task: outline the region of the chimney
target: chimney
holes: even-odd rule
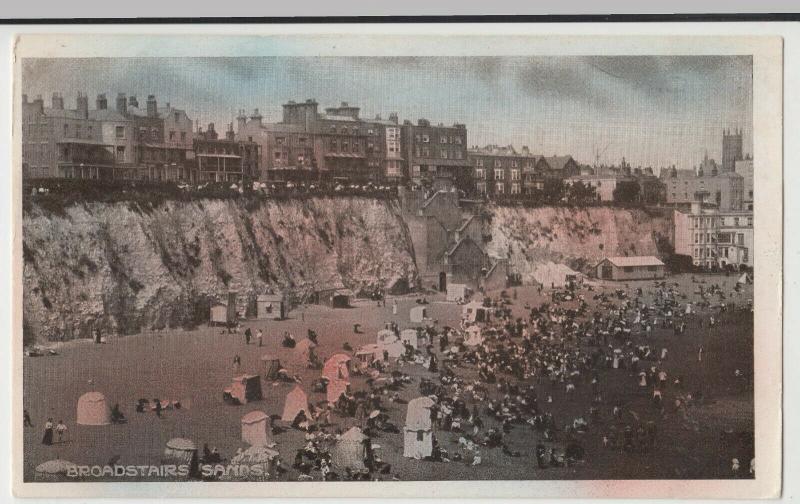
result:
[[[77,98],[77,111],[80,117],[84,119],[88,119],[88,96],[84,94],[79,92]]]
[[[218,136],[215,130],[215,126],[213,122],[209,123],[207,129],[206,134],[206,138],[212,140],[217,140]]]
[[[393,112],[389,114],[389,121],[390,121],[396,125],[400,122],[399,121],[398,114],[395,112]]]
[[[233,123],[229,123],[229,127],[227,132],[226,133],[226,139],[230,141],[234,141],[235,139],[235,135],[233,127]]]
[[[99,110],[103,110],[107,109],[107,99],[105,94],[98,94],[96,100],[96,109]]]
[[[246,126],[247,118],[243,109],[240,109],[238,113],[237,120],[237,132],[242,133]]]
[[[127,101],[125,93],[118,93],[116,100],[116,110],[121,114],[127,116]]]
[[[263,117],[260,113],[258,108],[255,108],[253,113],[250,118],[251,120],[255,121],[258,127],[262,127],[262,121]]]
[[[131,95],[128,100],[128,104],[131,108],[132,107],[138,108],[139,106],[138,100],[136,96],[135,95]]]
[[[149,95],[147,99],[147,116],[153,118],[158,117],[157,107],[157,103],[155,95]]]
[[[63,98],[60,94],[56,93],[53,93],[52,98],[52,109],[57,110],[63,110],[64,106]]]

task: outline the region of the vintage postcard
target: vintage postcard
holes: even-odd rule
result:
[[[780,38],[727,34],[620,35],[546,32],[532,26],[411,25],[364,27],[196,27],[186,32],[24,34],[15,42],[13,173],[17,219],[13,405],[14,491],[19,496],[78,496],[731,497],[776,497],[781,487],[782,44]]]

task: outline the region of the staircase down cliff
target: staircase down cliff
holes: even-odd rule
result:
[[[242,303],[271,288],[289,291],[298,298],[326,286],[344,286],[357,292],[390,287],[399,281],[413,287],[417,282],[417,273],[410,236],[396,202],[364,198],[321,198],[251,202],[234,199],[212,199],[193,201],[168,201],[151,208],[132,203],[96,203],[74,204],[55,214],[34,204],[26,208],[23,218],[23,272],[25,340],[88,337],[93,326],[123,335],[153,328],[190,326],[207,320],[210,298],[224,299],[229,289],[236,290]]]

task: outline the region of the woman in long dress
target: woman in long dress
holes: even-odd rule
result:
[[[42,444],[49,445],[53,445],[53,437],[54,429],[53,422],[52,418],[48,418],[48,419],[45,425],[45,430],[44,435],[42,440]]]

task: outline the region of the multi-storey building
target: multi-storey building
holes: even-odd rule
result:
[[[65,109],[63,97],[54,93],[50,108],[44,107],[44,101],[39,95],[30,103],[26,95],[22,95],[22,108],[21,131],[23,176],[27,178],[52,178],[110,179],[114,177],[114,159],[111,145],[104,142],[102,122],[91,117],[86,95],[79,93],[76,102],[76,109]]]
[[[193,141],[193,146],[195,161],[195,179],[200,182],[208,181],[213,182],[240,183],[246,184],[260,178],[260,166],[261,156],[259,144],[249,141],[236,140],[232,123],[225,137],[220,139],[213,123],[210,123],[206,131],[198,130]]]
[[[745,209],[749,210],[753,210],[754,194],[754,182],[753,159],[748,155],[744,159],[735,161],[735,172],[742,175],[744,187],[743,188],[743,204]]]
[[[735,162],[743,159],[743,135],[741,129],[736,129],[732,134],[729,129],[723,131],[722,156],[722,172],[733,172],[735,169]]]
[[[471,148],[468,153],[469,159],[473,169],[473,175],[475,182],[475,193],[489,197],[516,196],[524,193],[524,174],[534,174],[537,164],[542,160],[543,156],[531,154],[527,146],[523,146],[521,152],[517,152],[512,145],[506,146],[491,145],[481,148]]]
[[[472,177],[472,168],[467,157],[467,130],[464,124],[455,124],[451,126],[445,126],[441,124],[434,126],[426,119],[419,119],[416,125],[408,121],[404,122],[401,131],[402,154],[408,169],[408,176],[414,184],[430,184],[438,176],[446,176],[451,178],[458,189],[469,193],[473,192],[474,183]]]
[[[23,95],[23,174],[28,177],[101,178],[157,180],[188,180],[191,172],[188,159],[192,152],[191,121],[184,111],[170,107],[159,109],[154,95],[148,96],[146,109],[141,109],[135,96],[127,97],[121,92],[117,97],[114,109],[109,109],[105,94],[97,95],[95,110],[89,110],[88,96],[79,93],[75,110],[64,109],[63,97],[53,94],[52,107],[46,109],[40,97],[30,103]]]
[[[744,267],[752,267],[754,259],[753,248],[754,244],[753,223],[753,211],[726,211],[704,208],[700,202],[693,202],[689,211],[676,210],[674,214],[674,241],[676,254],[690,256],[694,265],[707,268]]]
[[[743,210],[744,178],[735,172],[726,172],[706,174],[701,175],[693,170],[678,170],[673,167],[661,171],[660,178],[666,187],[666,203],[678,206],[687,207],[700,198],[703,202],[715,205],[721,210]]]

